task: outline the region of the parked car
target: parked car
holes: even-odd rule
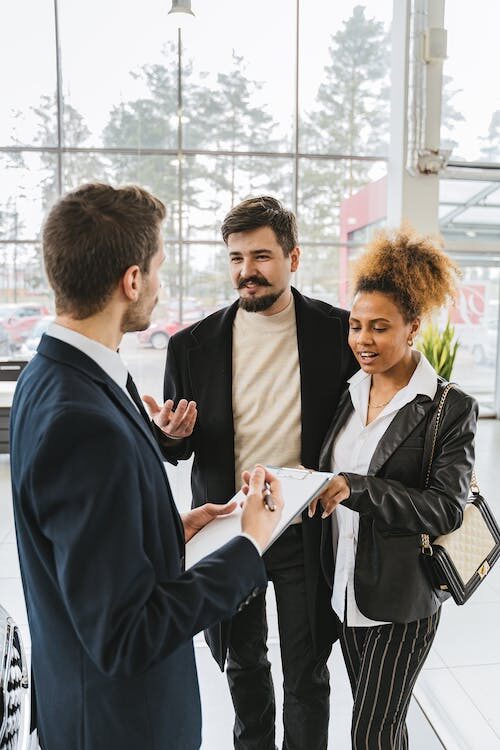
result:
[[[493,326],[489,326],[486,331],[486,335],[483,336],[472,345],[472,353],[475,364],[484,364],[493,366],[496,359],[498,333],[496,324]]]
[[[482,365],[492,366],[496,360],[498,332],[498,324],[496,319],[491,319],[475,325],[467,325],[455,324],[455,331],[461,347],[471,352],[475,364]]]
[[[19,348],[26,339],[36,323],[40,320],[40,318],[48,313],[47,307],[40,304],[23,303],[17,304],[8,304],[0,305],[0,321],[9,335],[12,347]]]
[[[193,303],[188,303],[184,310],[182,325],[177,318],[177,309],[172,307],[168,312],[166,316],[152,322],[146,330],[136,333],[141,344],[152,346],[155,349],[166,349],[170,336],[182,329],[201,319],[204,315],[204,311],[197,305]]]
[[[37,321],[33,326],[26,339],[21,346],[20,351],[22,355],[28,359],[32,358],[36,352],[42,336],[46,331],[51,322],[54,320],[54,316],[44,316]]]
[[[137,333],[138,338],[141,344],[149,345],[158,350],[163,349],[167,347],[170,336],[195,321],[184,321],[183,325],[177,321],[169,322],[169,319],[161,319],[154,322],[145,330]]]
[[[0,357],[8,357],[12,351],[12,347],[10,337],[7,331],[1,322],[0,325]]]

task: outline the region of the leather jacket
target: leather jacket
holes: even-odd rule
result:
[[[474,462],[474,439],[478,410],[477,401],[454,386],[448,394],[441,419],[428,488],[422,489],[428,462],[429,425],[442,392],[442,379],[434,399],[421,395],[400,409],[382,437],[374,453],[366,476],[343,472],[351,488],[351,495],[342,505],[360,513],[354,577],[356,603],[361,613],[373,620],[403,623],[430,616],[449,595],[434,589],[428,580],[421,557],[421,533],[427,533],[432,539],[460,527],[469,491],[470,480]],[[353,411],[349,391],[345,391],[320,452],[320,470],[331,470],[332,447],[337,436]],[[336,531],[336,521],[334,512],[323,524],[321,555],[323,572],[332,587],[335,564],[333,550]]]

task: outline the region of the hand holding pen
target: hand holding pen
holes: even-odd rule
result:
[[[263,497],[265,507],[270,511],[273,512],[276,510],[276,507],[273,496],[272,496],[270,483],[266,481],[264,484]]]
[[[243,483],[242,490],[246,497],[243,507],[242,522],[242,530],[250,535],[258,544],[261,550],[265,550],[280,519],[283,506],[283,500],[281,492],[281,485],[278,479],[261,465],[257,465],[252,472],[245,471],[242,475]]]

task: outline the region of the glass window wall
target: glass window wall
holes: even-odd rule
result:
[[[498,45],[498,26],[500,22],[500,6],[487,0],[476,0],[473,8],[460,2],[445,2],[445,27],[448,33],[448,43],[447,58],[444,65],[442,126],[441,130],[442,148],[453,148],[451,157],[453,162],[500,162],[500,94],[498,86],[498,71],[500,63],[500,49]]]
[[[462,258],[457,254],[454,258],[464,271],[457,304],[450,312],[450,318],[455,330],[459,343],[453,377],[465,391],[473,393],[479,401],[483,415],[495,413],[495,393],[498,352],[498,328],[500,280],[500,265],[496,259],[486,256],[479,256],[473,260],[469,258]]]
[[[0,253],[4,262],[0,285],[0,302],[19,305],[30,302],[52,308],[41,262],[40,232],[43,216],[58,195],[86,181],[102,180],[117,184],[137,181],[166,202],[164,287],[151,332],[127,336],[123,349],[135,368],[144,360],[141,376],[147,384],[153,369],[158,389],[165,355],[163,347],[170,333],[236,298],[227,271],[227,252],[219,236],[221,220],[232,205],[250,195],[268,193],[278,196],[297,213],[303,256],[297,284],[305,293],[345,305],[346,234],[341,215],[342,202],[385,173],[388,138],[388,86],[392,0],[346,0],[332,5],[301,0],[193,2],[194,20],[181,34],[165,0],[145,0],[140,8],[112,0],[106,3],[51,0],[22,0],[0,5],[0,24],[10,30],[0,52],[4,70],[12,71],[0,111]],[[22,355],[18,340],[11,349]]]

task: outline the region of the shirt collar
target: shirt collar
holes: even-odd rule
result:
[[[82,352],[98,364],[101,368],[120,388],[125,389],[127,380],[128,372],[119,354],[100,343],[71,329],[65,327],[54,322],[49,325],[46,333],[50,336],[66,343],[74,347]]]
[[[437,390],[437,376],[436,372],[422,353],[416,352],[419,359],[418,363],[407,385],[395,394],[389,403],[383,408],[378,416],[384,416],[398,410],[411,401],[418,395],[424,395],[433,400]],[[368,401],[371,382],[371,375],[359,369],[348,381],[351,399],[354,407],[364,424],[368,407]]]

